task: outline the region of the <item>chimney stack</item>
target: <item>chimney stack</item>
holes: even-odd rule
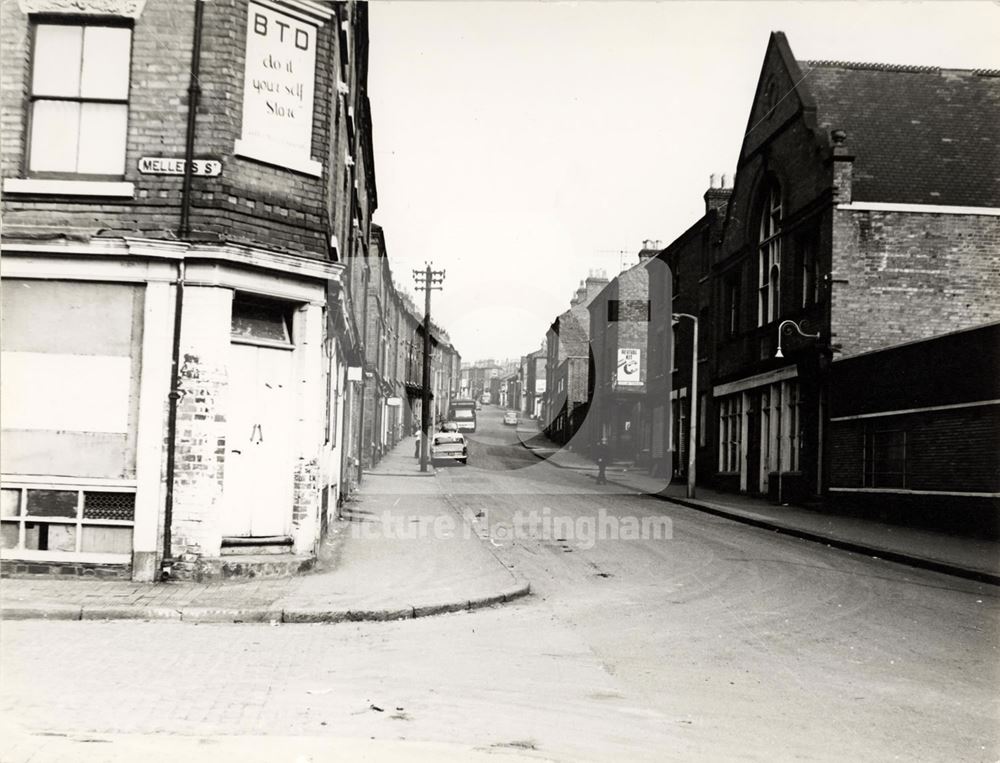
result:
[[[603,269],[591,269],[585,282],[585,294],[584,301],[589,304],[608,284],[609,282],[606,273]]]
[[[732,187],[726,188],[726,175],[722,173],[720,186],[716,187],[716,174],[710,174],[710,188],[704,193],[705,209],[706,215],[714,210],[720,214],[724,215],[732,191]]]
[[[855,157],[850,149],[845,145],[848,137],[846,131],[842,129],[833,129],[830,134],[832,144],[832,155],[834,174],[834,187],[838,203],[848,203],[852,202],[853,184],[853,161]]]
[[[643,245],[638,255],[640,261],[644,261],[649,259],[659,253],[662,249],[661,241],[656,239],[647,239],[643,241]]]

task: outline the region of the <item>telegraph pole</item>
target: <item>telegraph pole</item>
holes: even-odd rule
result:
[[[425,291],[424,346],[422,377],[422,396],[421,429],[422,435],[420,465],[421,472],[426,472],[428,466],[430,439],[432,435],[430,431],[430,407],[431,392],[430,388],[431,354],[431,291],[443,289],[444,270],[433,270],[431,265],[428,261],[425,270],[412,270],[416,289]]]

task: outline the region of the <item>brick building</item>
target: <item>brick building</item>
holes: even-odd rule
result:
[[[152,581],[164,570],[178,578],[237,573],[252,568],[255,551],[268,551],[270,569],[307,566],[337,504],[360,474],[364,364],[378,361],[386,316],[369,323],[366,302],[385,300],[385,271],[368,250],[377,200],[367,90],[367,8],[364,4],[282,0],[189,0],[20,0],[3,4],[2,15],[3,337],[2,557],[7,567],[119,574]]]
[[[663,297],[652,302],[649,345],[648,410],[652,424],[651,457],[654,474],[680,479],[687,478],[689,442],[688,430],[691,413],[691,388],[695,318],[698,330],[698,371],[696,463],[698,473],[706,474],[714,469],[715,444],[707,439],[707,422],[712,420],[710,358],[715,327],[712,318],[712,285],[709,277],[731,189],[723,187],[725,175],[717,188],[714,175],[704,196],[705,214],[655,257],[664,266],[650,269],[650,291]]]
[[[607,439],[612,459],[648,465],[651,456],[653,423],[648,406],[647,393],[650,319],[653,301],[664,301],[664,292],[650,290],[651,274],[664,268],[662,261],[655,258],[659,242],[646,241],[639,253],[639,262],[614,277],[589,303],[590,366],[588,373],[589,408],[584,426],[583,442],[591,447],[603,439]],[[653,275],[653,280],[659,283],[663,279]]]
[[[361,413],[364,434],[361,443],[363,469],[371,468],[404,436],[411,434],[420,425],[423,388],[423,319],[410,299],[399,292],[393,282],[384,230],[374,223],[367,261],[367,288],[363,307],[366,323],[362,344],[366,349],[362,386],[365,398]],[[446,417],[454,387],[457,383],[456,361],[460,358],[443,328],[431,323],[431,371],[432,421]]]
[[[795,60],[783,34],[773,33],[768,46],[739,159],[723,233],[712,267],[712,335],[710,348],[714,415],[711,434],[717,445],[713,483],[719,487],[789,500],[844,490],[845,465],[867,457],[869,464],[929,463],[919,437],[904,448],[895,434],[899,421],[878,398],[884,388],[853,383],[860,400],[846,405],[838,382],[861,354],[875,353],[1000,321],[1000,155],[995,127],[1000,117],[1000,75],[996,72]],[[955,382],[955,363],[924,368],[924,381],[898,379],[912,391],[910,402],[895,400],[907,410],[953,405],[945,389]],[[860,483],[850,483],[854,503],[883,502],[886,495],[912,496],[924,489],[877,476],[878,467]],[[868,439],[841,439],[844,420],[864,407]],[[937,496],[980,503],[983,491],[952,486]]]
[[[570,308],[555,319],[546,334],[546,391],[543,398],[542,421],[548,437],[561,444],[568,444],[582,424],[587,412],[590,339],[590,315],[587,306],[609,282],[603,271],[592,271],[572,296]]]
[[[831,371],[829,431],[829,492],[840,508],[919,525],[948,528],[958,532],[989,537],[1000,537],[1000,514],[997,497],[1000,492],[1000,459],[994,446],[1000,439],[1000,328],[1000,322],[946,334],[932,338],[856,355],[833,364]],[[948,373],[928,373],[928,369],[948,369]]]
[[[524,381],[522,391],[522,397],[523,403],[522,412],[530,418],[537,419],[541,416],[543,399],[546,389],[546,352],[544,347],[530,353],[522,358],[522,371]]]

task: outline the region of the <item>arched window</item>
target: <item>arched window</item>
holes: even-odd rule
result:
[[[782,208],[780,189],[775,183],[769,188],[767,198],[761,213],[758,252],[758,290],[759,294],[758,305],[758,326],[768,325],[779,316],[780,306],[781,229]]]

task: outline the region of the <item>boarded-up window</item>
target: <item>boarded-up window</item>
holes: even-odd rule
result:
[[[135,446],[141,351],[143,287],[109,283],[5,279],[2,284],[2,319],[3,355],[0,367],[2,439],[0,459],[3,473],[131,479],[135,477]]]

